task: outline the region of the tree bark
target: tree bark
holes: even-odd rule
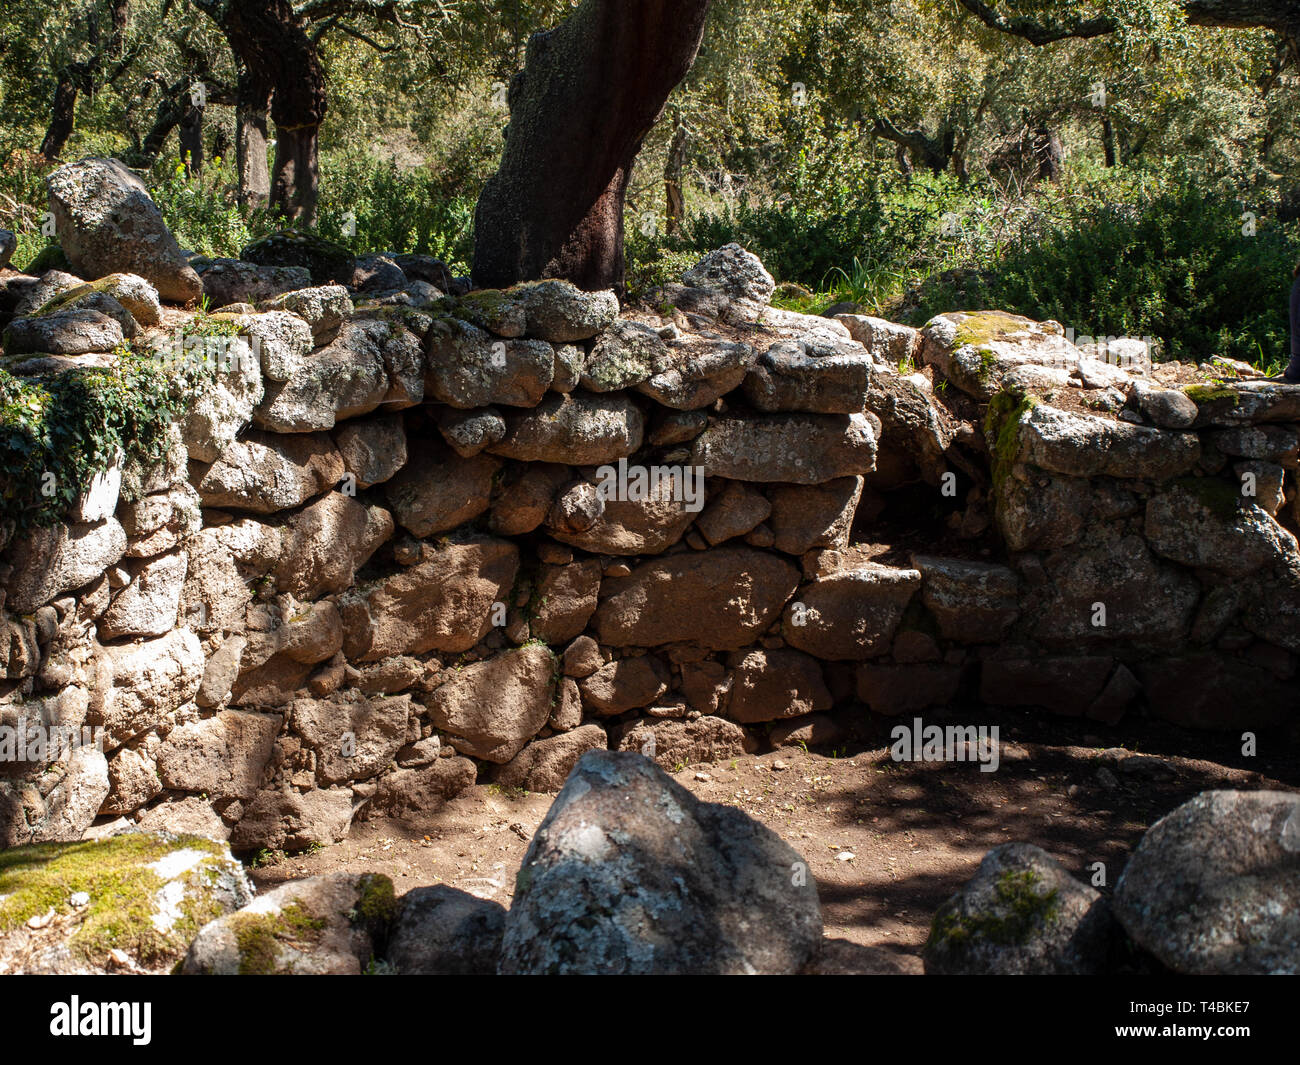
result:
[[[237,87],[236,120],[236,160],[240,201],[245,207],[266,208],[270,200],[271,182],[268,152],[270,121],[271,87],[255,79],[249,71],[241,71]]]
[[[288,0],[194,0],[197,5],[214,19],[229,43],[239,65],[240,116],[237,147],[242,198],[251,203],[266,202],[289,220],[312,224],[315,220],[319,189],[318,147],[320,126],[326,111],[325,77],[316,46]],[[272,172],[264,178],[268,108],[276,127],[276,154]]]
[[[1106,168],[1113,168],[1117,166],[1119,161],[1117,155],[1115,134],[1113,125],[1109,117],[1103,116],[1101,120],[1105,161]]]
[[[40,150],[45,159],[51,162],[59,160],[64,147],[74,128],[76,105],[80,89],[79,80],[68,72],[61,72],[58,78],[51,106],[51,116]]]
[[[201,174],[204,164],[203,133],[203,109],[191,102],[183,111],[178,128],[179,156],[192,175]]]
[[[664,172],[666,223],[666,229],[669,234],[676,233],[685,214],[685,203],[682,182],[688,137],[686,128],[678,120],[675,126],[673,138],[669,146]]]
[[[692,66],[702,38],[709,0],[583,0],[573,14],[554,30],[534,35],[527,45],[524,70],[514,78],[509,93],[511,117],[500,167],[487,183],[477,205],[473,278],[478,285],[497,287],[546,276],[566,279],[585,289],[624,289],[623,208],[629,174],[638,152],[670,94]]]

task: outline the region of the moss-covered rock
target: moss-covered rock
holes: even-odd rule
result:
[[[317,284],[350,284],[356,260],[352,253],[345,247],[313,234],[292,230],[281,230],[252,242],[240,252],[240,259],[264,266],[305,268]]]
[[[1085,974],[1103,971],[1108,955],[1113,924],[1108,908],[1098,892],[1072,879],[1049,854],[1030,844],[1012,843],[995,848],[984,858],[975,876],[937,911],[923,954],[927,974]]]
[[[370,970],[382,953],[396,909],[393,886],[385,875],[336,873],[287,883],[256,899],[237,913],[228,914],[202,928],[177,971],[184,975],[216,974],[221,975],[357,975]]]
[[[127,833],[106,840],[29,845],[0,852],[0,973],[92,973],[114,971],[166,972],[181,958],[200,927],[249,903],[253,892],[243,871],[224,843],[189,835]]]

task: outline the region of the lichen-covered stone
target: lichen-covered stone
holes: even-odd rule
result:
[[[500,964],[501,973],[583,973],[607,975],[641,973],[793,973],[808,960],[821,938],[822,925],[815,887],[800,856],[766,828],[734,808],[701,803],[640,755],[593,751],[582,757],[535,835],[518,874],[515,898],[507,918]]]
[[[1038,847],[1023,843],[1006,843],[985,855],[975,876],[938,909],[923,954],[927,974],[1042,975],[1084,975],[1105,972],[1113,923],[1107,905],[1097,891],[1071,878],[1052,857]]]

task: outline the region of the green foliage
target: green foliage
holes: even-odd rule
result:
[[[197,361],[182,359],[171,361],[123,345],[115,353],[115,364],[104,368],[78,368],[46,377],[17,377],[0,367],[0,494],[5,514],[23,527],[54,524],[80,497],[93,479],[125,457],[147,465],[159,461],[167,451],[170,425],[179,418],[212,370]],[[190,335],[212,327],[201,317],[189,327]]]
[[[184,163],[177,163],[152,185],[151,193],[166,222],[182,247],[210,257],[238,257],[241,247],[273,228],[273,221],[262,212],[246,211],[240,207],[235,194],[236,178],[230,162],[219,157],[211,160],[200,175],[193,175]]]
[[[1191,362],[1222,356],[1265,365],[1287,347],[1287,308],[1293,266],[1300,257],[1300,229],[1262,220],[1255,235],[1243,235],[1243,203],[1185,180],[1151,196],[1115,201],[1096,189],[1065,204],[1060,214],[1040,214],[1019,232],[1006,250],[966,283],[960,297],[949,279],[937,278],[924,288],[910,319],[918,323],[957,306],[996,308],[1041,320],[1055,319],[1082,336],[1155,336],[1164,341],[1165,356]]]
[[[318,226],[320,233],[359,252],[389,251],[435,255],[447,262],[453,272],[467,273],[472,255],[472,222],[477,193],[450,192],[442,176],[431,167],[401,168],[397,163],[363,155],[345,155],[325,160]]]

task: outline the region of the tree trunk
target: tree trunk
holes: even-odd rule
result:
[[[1055,184],[1059,183],[1063,173],[1065,153],[1063,145],[1058,135],[1046,126],[1040,126],[1035,130],[1033,150],[1038,162],[1036,173],[1036,180],[1046,179]]]
[[[75,76],[61,71],[57,82],[51,109],[51,117],[40,150],[41,154],[48,160],[53,162],[58,160],[74,128],[76,105],[79,93],[79,79]]]
[[[269,96],[271,119],[275,122],[277,143],[273,171],[266,184],[269,205],[290,220],[313,224],[319,192],[318,161],[319,129],[326,110],[325,75],[316,47],[288,0],[194,0],[220,26],[240,66],[241,121],[239,135],[241,190],[250,201],[262,197],[260,162],[265,156],[266,133],[264,105]]]
[[[686,129],[678,119],[666,159],[664,176],[666,208],[666,229],[669,234],[676,233],[685,214],[685,205],[682,181],[688,137]]]
[[[511,116],[500,168],[487,183],[477,205],[473,277],[478,285],[498,287],[541,277],[562,277],[585,289],[624,288],[623,209],[628,177],[642,142],[661,113],[667,97],[692,66],[702,38],[709,0],[585,0],[557,29],[534,35],[527,45],[524,70],[513,79],[509,94]]]
[[[1113,125],[1109,117],[1103,117],[1101,121],[1103,138],[1103,146],[1105,157],[1105,167],[1112,168],[1117,166],[1119,161],[1117,155],[1115,134]]]
[[[290,127],[277,122],[276,133],[277,137],[269,206],[287,219],[309,225],[315,224],[319,190],[319,171],[318,162],[319,124]]]
[[[269,204],[271,184],[268,159],[270,90],[246,75],[240,77],[236,115],[236,156],[240,202],[246,207],[264,208]]]
[[[191,102],[184,110],[178,128],[179,153],[182,162],[186,164],[191,175],[201,174],[204,163],[202,109]]]

